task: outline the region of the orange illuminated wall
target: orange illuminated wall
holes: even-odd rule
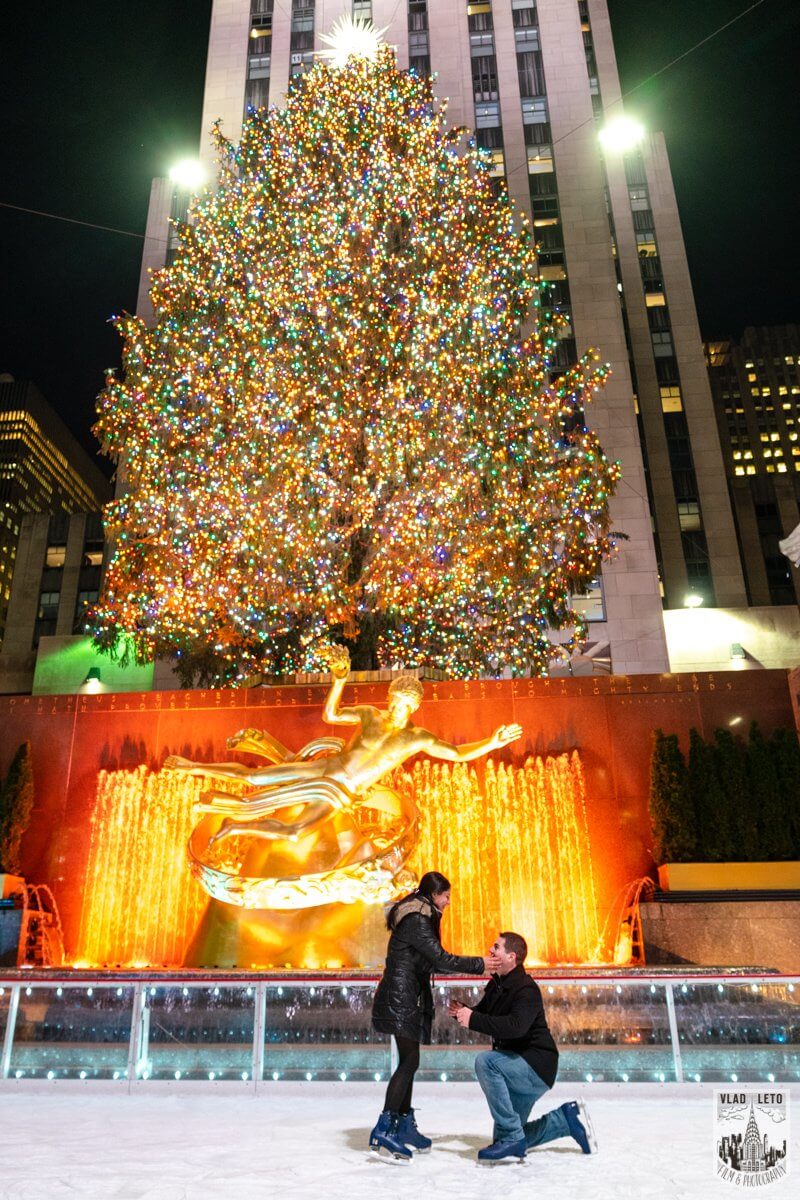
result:
[[[786,674],[778,670],[710,675],[611,677],[466,683],[428,683],[419,722],[453,743],[475,741],[503,723],[520,722],[526,737],[482,765],[450,767],[423,759],[409,765],[404,785],[414,787],[421,815],[414,868],[443,870],[454,883],[454,902],[447,921],[446,943],[474,954],[500,928],[516,928],[530,939],[532,959],[547,962],[608,961],[613,951],[615,906],[626,883],[652,869],[647,801],[649,756],[653,728],[675,731],[686,741],[692,725],[708,736],[718,726],[744,731],[752,718],[766,730],[794,723]],[[25,738],[32,743],[36,794],[34,816],[22,848],[29,881],[50,884],[60,906],[68,958],[92,963],[177,965],[207,908],[206,897],[189,875],[184,848],[200,783],[160,772],[165,755],[174,753],[208,761],[230,757],[224,740],[242,726],[264,727],[295,749],[327,730],[320,717],[325,687],[289,687],[250,690],[41,697],[0,697],[2,770]],[[386,684],[349,685],[344,703],[383,703]]]

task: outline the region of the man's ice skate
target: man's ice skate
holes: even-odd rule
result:
[[[584,1154],[597,1153],[597,1142],[585,1103],[581,1100],[566,1103],[560,1106],[566,1120],[571,1136],[578,1144]]]

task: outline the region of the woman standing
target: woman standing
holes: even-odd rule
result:
[[[386,923],[391,935],[388,945],[385,970],[373,999],[372,1024],[377,1031],[394,1035],[400,1062],[388,1083],[384,1109],[370,1135],[370,1147],[376,1150],[384,1147],[397,1157],[411,1159],[413,1149],[428,1150],[433,1142],[418,1131],[411,1102],[414,1077],[420,1061],[420,1043],[430,1044],[433,1016],[432,974],[437,973],[481,975],[495,968],[494,957],[453,956],[443,949],[440,938],[441,915],[450,902],[450,882],[438,872],[426,872],[415,891],[397,901],[389,912]]]

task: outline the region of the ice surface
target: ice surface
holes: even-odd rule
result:
[[[475,1151],[489,1140],[490,1124],[481,1092],[474,1084],[420,1084],[414,1094],[420,1128],[434,1138],[434,1151],[403,1164],[368,1152],[367,1137],[383,1100],[383,1084],[269,1083],[256,1095],[203,1085],[148,1085],[130,1095],[98,1084],[12,1087],[0,1091],[0,1197],[4,1200],[354,1200],[646,1200],[711,1200],[737,1192],[713,1177],[712,1089],[669,1086],[557,1086],[533,1114],[581,1094],[588,1104],[599,1143],[599,1154],[585,1157],[569,1139],[532,1151],[525,1162],[477,1166]],[[800,1147],[794,1135],[789,1156],[796,1176],[757,1192],[772,1197],[789,1196],[800,1173]]]

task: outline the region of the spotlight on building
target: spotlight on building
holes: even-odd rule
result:
[[[204,184],[206,180],[206,170],[198,160],[187,158],[179,161],[169,170],[169,178],[178,188],[190,192],[197,192]]]
[[[96,693],[101,691],[103,687],[100,669],[96,667],[91,667],[81,685],[82,689],[89,693]]]
[[[645,136],[644,126],[633,118],[625,116],[620,116],[608,122],[599,132],[598,137],[604,149],[612,153],[624,153],[638,144]]]
[[[692,609],[702,606],[703,602],[703,597],[699,594],[695,592],[690,592],[685,595],[683,602],[684,607]]]

